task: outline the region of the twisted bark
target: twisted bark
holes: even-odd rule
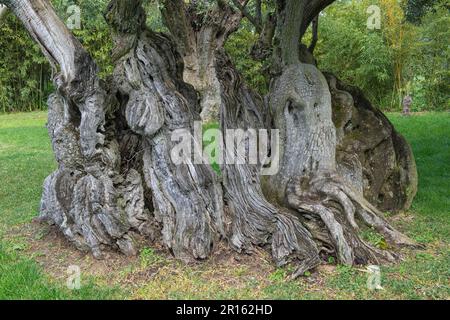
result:
[[[417,171],[414,156],[410,146],[404,137],[400,135],[382,112],[372,106],[359,89],[345,84],[330,73],[325,73],[332,94],[333,120],[337,130],[337,155],[338,171],[345,180],[347,184],[351,185],[373,205],[383,211],[396,212],[409,209],[416,194],[418,183]]]
[[[290,211],[269,201],[263,193],[260,173],[264,163],[250,164],[249,159],[243,159],[242,164],[227,164],[222,168],[225,199],[231,214],[231,227],[228,233],[230,237],[230,243],[236,250],[251,250],[253,246],[270,245],[273,257],[277,265],[281,266],[294,261],[297,267],[296,274],[300,275],[320,263],[319,250],[310,233]],[[217,73],[221,85],[222,99],[221,125],[222,131],[238,128],[245,129],[262,129],[266,128],[263,102],[252,91],[247,88],[225,54],[221,53],[218,59]],[[225,144],[225,150],[239,156],[233,145]],[[249,155],[250,141],[244,141],[247,158]]]
[[[306,3],[292,0],[279,5],[279,28],[278,35],[280,47],[275,51],[274,64],[274,71],[277,75],[272,83],[269,101],[274,127],[280,129],[282,140],[280,151],[282,161],[278,174],[268,178],[266,193],[272,194],[277,202],[296,210],[306,219],[305,223],[316,236],[335,251],[340,262],[345,264],[378,263],[382,261],[393,261],[396,257],[389,252],[376,249],[362,240],[358,234],[359,227],[355,218],[357,216],[366,224],[376,229],[395,245],[415,245],[412,241],[393,228],[382,218],[382,214],[341,178],[337,171],[336,154],[337,139],[336,128],[332,120],[332,107],[331,94],[326,78],[314,65],[300,62],[298,46],[298,40],[301,36],[301,31],[297,28],[298,22],[306,18]]]
[[[206,13],[198,14],[196,10],[197,3],[194,2],[188,5],[182,0],[166,0],[162,2],[162,14],[164,22],[170,31],[184,60],[184,69],[183,80],[195,87],[200,95],[201,118],[205,123],[212,122],[218,122],[220,111],[220,100],[221,100],[218,80],[215,72],[217,50],[222,48],[229,35],[237,29],[242,18],[242,13],[236,11],[230,6],[223,1],[217,1],[217,4],[213,3]]]
[[[114,112],[118,106],[115,96],[110,94],[109,87],[98,78],[96,64],[78,41],[60,20],[49,3],[43,0],[25,1],[5,1],[9,7],[22,21],[30,33],[39,44],[56,71],[54,81],[58,91],[49,98],[49,114],[48,127],[55,155],[59,165],[57,170],[45,180],[41,204],[41,218],[59,227],[69,240],[82,250],[91,250],[96,257],[101,257],[104,247],[118,248],[126,254],[131,255],[136,253],[132,232],[146,225],[148,212],[144,210],[143,190],[137,170],[121,171],[120,142],[117,137],[117,128],[114,119]]]
[[[116,44],[122,46],[130,36],[134,41],[128,43],[128,49],[121,48],[120,52],[127,52],[117,60],[114,75],[114,81],[127,125],[142,141],[144,147],[143,158],[144,179],[148,187],[152,190],[155,220],[162,226],[162,241],[179,258],[186,261],[207,258],[220,236],[224,236],[222,191],[212,170],[208,165],[198,165],[191,162],[175,165],[171,159],[171,152],[175,144],[171,135],[177,130],[182,130],[193,137],[194,120],[200,120],[195,93],[192,88],[183,82],[181,57],[176,51],[173,44],[168,38],[145,29],[141,14],[130,16],[122,14],[122,6],[129,7],[126,1],[113,1],[106,16],[113,27]],[[112,19],[119,24],[113,26]],[[134,1],[139,5],[141,1]]]

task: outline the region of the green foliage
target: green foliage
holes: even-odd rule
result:
[[[449,8],[445,0],[435,1],[360,0],[349,0],[347,1],[338,1],[323,12],[320,17],[319,30],[319,40],[315,53],[320,68],[334,73],[345,81],[361,88],[370,101],[384,110],[402,110],[401,101],[406,92],[413,96],[412,111],[437,110],[449,110],[449,54],[450,22]],[[267,92],[268,82],[265,65],[251,59],[248,53],[258,37],[245,19],[239,31],[232,35],[226,47],[237,67],[251,87],[263,94]],[[368,14],[366,9],[372,5],[378,5],[381,10],[381,30],[368,30],[367,25]],[[413,9],[420,11],[421,23],[417,26],[407,21]],[[311,38],[310,29],[302,41],[308,44]]]
[[[112,42],[110,33],[108,29],[104,28],[99,29],[88,29],[74,30],[74,34],[80,41],[92,56],[98,65],[100,70],[99,75],[101,78],[105,78],[113,72],[113,65],[111,59]]]
[[[54,89],[51,80],[52,70],[46,59],[41,52],[39,47],[31,38],[23,27],[20,21],[10,13],[0,24],[0,81],[0,112],[7,112],[28,111],[45,109],[47,97]],[[71,5],[76,4],[80,6],[81,12],[81,30],[73,30],[75,35],[94,58],[100,69],[100,77],[104,78],[112,72],[112,64],[110,60],[112,44],[110,33],[102,16],[103,11],[107,4],[107,0],[90,1],[84,0],[75,1],[63,0],[54,0],[52,2],[57,12],[64,22],[70,17],[66,9]]]
[[[449,9],[445,6],[439,3],[433,7],[433,11],[429,11],[422,19],[422,24],[419,29],[417,42],[418,48],[411,62],[412,76],[410,83],[413,96],[413,109],[419,111],[431,109],[426,107],[431,105],[434,110],[446,110],[450,109],[450,49],[449,41],[450,37],[450,20]]]
[[[167,28],[163,25],[162,20],[160,8],[160,4],[161,5],[159,0],[144,0],[143,5],[145,12],[146,10],[147,16],[147,26],[152,30],[159,32],[168,32]]]
[[[400,110],[402,97],[408,92],[413,96],[412,111],[435,110],[446,110],[450,108],[449,89],[449,51],[450,25],[449,6],[445,0],[434,1],[414,0],[341,0],[329,7],[321,14],[318,45],[315,52],[320,68],[334,73],[347,82],[360,87],[373,103],[385,110]],[[53,87],[50,80],[52,72],[45,58],[16,18],[9,14],[0,24],[0,105],[0,112],[27,111],[46,108],[46,100]],[[62,20],[66,21],[70,17],[69,6],[75,4],[81,8],[81,29],[74,32],[99,65],[101,78],[106,78],[113,70],[111,58],[112,39],[102,14],[110,0],[52,0],[53,4]],[[267,93],[269,81],[266,62],[253,61],[249,53],[258,36],[247,19],[243,19],[240,28],[227,40],[226,49],[236,66],[249,86],[262,94]],[[158,0],[145,0],[144,6],[148,16],[147,25],[157,31],[168,31],[162,24]],[[382,11],[381,30],[367,30],[367,8],[371,5],[378,5]],[[270,3],[264,1],[263,14],[267,14]],[[308,32],[303,42],[308,43],[311,36]],[[207,5],[203,10],[209,10]]]
[[[98,0],[94,1],[88,0],[52,0],[53,4],[58,14],[62,20],[67,22],[72,13],[69,9],[71,5],[77,5],[80,9],[80,15],[81,29],[76,29],[72,30],[74,34],[92,56],[98,65],[100,70],[100,77],[103,78],[112,73],[113,67],[111,59],[112,41],[110,31],[103,17],[103,13],[109,2],[109,0]]]
[[[372,4],[382,5],[377,1],[362,0],[364,1],[352,1],[340,2],[333,6],[329,7],[321,18],[319,32],[320,36],[316,54],[321,69],[330,71],[336,74],[345,81],[360,87],[371,101],[378,105],[385,106],[390,104],[391,96],[395,81],[394,70],[395,63],[394,54],[390,48],[386,33],[383,32],[384,24],[382,24],[382,30],[368,30],[367,25],[368,15],[365,10]],[[382,17],[382,21],[386,22],[386,17]]]
[[[412,23],[418,24],[420,23],[423,16],[431,9],[432,9],[433,5],[435,2],[435,0],[407,0],[405,6],[405,10],[407,21],[411,22]]]
[[[0,25],[0,112],[25,111],[45,108],[45,103],[46,97],[52,89],[51,83],[48,80],[50,76],[50,70],[46,60],[40,52],[39,48],[31,39],[18,20],[12,15],[7,15]]]
[[[413,96],[412,111],[435,110],[444,110],[449,108],[449,65],[449,35],[450,29],[448,7],[444,5],[445,1],[437,1],[432,9],[426,10],[421,24],[417,26],[405,21],[402,3],[395,0],[356,0],[351,1],[340,1],[326,9],[320,18],[319,41],[316,51],[316,55],[321,69],[331,71],[347,82],[360,87],[373,103],[385,110],[401,110],[401,99],[407,92]],[[367,8],[371,5],[378,5],[381,10],[381,30],[368,30],[367,25]]]
[[[94,0],[96,1],[88,0],[52,0],[53,5],[60,18],[65,22],[73,13],[69,10],[69,6],[76,5],[80,8],[81,18],[81,27],[84,29],[88,29],[103,28],[107,26],[103,17],[103,13],[107,6],[110,0]]]
[[[265,67],[262,62],[256,61],[251,58],[249,53],[252,47],[257,40],[258,36],[250,25],[247,20],[244,20],[238,31],[231,35],[226,44],[226,49],[237,69],[242,75],[246,82],[250,87],[263,94],[268,92],[268,80],[264,71]]]

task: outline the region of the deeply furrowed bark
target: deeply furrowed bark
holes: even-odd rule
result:
[[[293,48],[298,45],[297,39],[301,38],[301,32],[298,28],[298,21],[302,21],[306,4],[302,1],[287,1],[279,6],[279,26],[278,37],[279,49],[275,51],[274,64],[274,72],[278,74],[272,83],[269,101],[274,127],[280,129],[282,138],[280,151],[281,159],[280,169],[277,175],[268,178],[266,193],[272,195],[277,202],[297,210],[305,220],[305,223],[318,238],[333,248],[340,262],[351,265],[356,264],[396,260],[391,253],[373,248],[362,240],[358,234],[358,225],[355,218],[357,216],[366,224],[376,229],[395,245],[414,245],[414,243],[393,228],[382,218],[380,212],[372,206],[337,174],[336,151],[337,141],[336,128],[332,120],[332,108],[331,93],[326,79],[318,69],[313,65],[300,62],[299,51]],[[328,230],[326,235],[321,229]]]
[[[170,31],[177,44],[177,48],[183,57],[184,63],[183,79],[194,87],[200,95],[201,118],[204,123],[217,122],[219,118],[221,98],[220,87],[216,73],[216,58],[217,50],[223,46],[230,33],[234,32],[238,27],[242,17],[241,13],[237,12],[231,7],[220,1],[212,5],[206,13],[200,14],[196,12],[198,3],[194,2],[188,5],[182,0],[166,0],[162,2],[162,14],[164,22]]]
[[[155,219],[162,227],[162,239],[165,245],[173,251],[175,256],[186,261],[207,258],[219,236],[224,236],[222,191],[210,166],[191,163],[176,165],[171,161],[171,152],[175,144],[172,140],[172,133],[181,128],[193,137],[194,121],[199,119],[196,95],[192,88],[182,81],[182,62],[171,41],[163,35],[159,35],[145,29],[142,15],[127,16],[122,13],[123,7],[129,7],[125,1],[116,1],[111,4],[107,15],[109,21],[118,14],[120,19],[113,19],[120,24],[113,27],[116,43],[125,54],[116,61],[116,69],[114,73],[114,82],[117,87],[126,122],[132,131],[142,138],[144,147],[143,160],[143,169],[148,187],[152,190]],[[128,44],[128,48],[123,47],[124,42]],[[125,41],[131,37],[134,41]],[[137,26],[129,27],[134,22]]]
[[[136,250],[131,234],[133,229],[140,229],[147,221],[143,203],[143,192],[139,173],[134,170],[120,172],[120,163],[119,144],[113,113],[118,104],[114,96],[108,92],[108,88],[97,76],[96,64],[57,16],[49,3],[42,0],[33,1],[11,1],[5,2],[15,14],[23,21],[25,26],[40,45],[54,67],[59,70],[54,78],[58,91],[49,98],[49,114],[48,127],[59,169],[46,179],[41,204],[41,218],[57,225],[69,240],[82,250],[91,250],[96,257],[101,257],[104,246],[118,248],[126,254],[135,254]]]
[[[208,12],[206,22],[195,33],[190,27],[195,21],[185,21],[177,18],[184,6],[179,2],[168,1],[163,10],[166,23],[170,30],[176,30],[176,42],[184,53],[184,61],[188,71],[184,71],[184,79],[191,83],[194,87],[199,88],[198,81],[207,81],[216,93],[215,102],[221,114],[209,113],[205,119],[204,112],[210,108],[204,102],[204,93],[200,88],[202,115],[203,122],[219,122],[225,137],[226,129],[264,129],[266,125],[262,101],[243,84],[238,74],[221,48],[229,33],[236,28],[241,16],[229,7],[223,8],[219,11],[215,8]],[[298,273],[301,274],[319,263],[318,250],[310,234],[288,210],[275,206],[265,199],[260,184],[260,165],[249,165],[247,159],[242,159],[244,164],[227,164],[222,166],[222,174],[228,225],[226,232],[230,244],[236,251],[251,251],[254,246],[270,245],[274,259],[279,266],[295,260],[298,265]],[[193,60],[200,64],[197,68],[209,71],[202,74],[189,74]],[[234,146],[229,146],[224,142],[224,151],[235,153]],[[201,54],[207,50],[207,57]],[[245,142],[247,150],[249,145]]]
[[[299,275],[320,264],[319,251],[310,234],[295,216],[285,208],[275,205],[268,201],[264,195],[261,187],[260,174],[263,163],[251,165],[247,159],[240,164],[228,164],[222,167],[225,196],[231,215],[230,244],[237,250],[250,250],[252,246],[270,244],[273,258],[279,266],[295,261]],[[221,84],[222,101],[221,127],[224,132],[228,129],[265,129],[263,104],[241,81],[241,79],[228,58],[223,53],[218,56],[218,64],[217,73]],[[238,156],[233,147],[225,144],[225,150]],[[244,141],[246,150],[250,148],[249,141]],[[246,156],[250,155],[247,150]]]
[[[300,63],[298,40],[303,32],[298,23],[315,13],[321,1],[280,1],[277,37],[281,38],[276,49],[273,69],[275,76],[266,102],[245,86],[231,62],[221,48],[229,33],[235,29],[242,16],[222,2],[208,14],[211,19],[196,30],[183,1],[163,1],[163,16],[175,39],[147,30],[141,0],[111,0],[105,17],[112,30],[114,42],[113,58],[116,67],[113,75],[106,83],[99,80],[95,63],[62,23],[46,0],[10,0],[5,2],[24,23],[59,72],[55,78],[58,91],[50,97],[48,128],[59,169],[45,180],[41,206],[41,218],[57,226],[81,250],[91,251],[100,258],[106,248],[118,249],[129,255],[136,254],[140,239],[160,241],[178,258],[187,261],[207,258],[221,239],[227,239],[231,247],[240,252],[251,252],[255,245],[269,247],[278,266],[291,262],[297,265],[296,277],[319,264],[321,252],[336,255],[341,263],[354,264],[395,260],[394,254],[371,247],[360,238],[358,231],[360,221],[375,229],[394,245],[415,245],[409,239],[390,226],[374,206],[400,208],[409,204],[413,195],[406,194],[397,202],[388,200],[391,193],[404,190],[406,185],[414,185],[414,161],[407,145],[382,115],[372,108],[357,91],[340,83],[331,75],[324,76],[313,64]],[[222,164],[219,178],[208,164],[198,164],[187,154],[183,163],[174,163],[172,153],[178,141],[172,140],[175,133],[182,131],[197,156],[202,156],[196,135],[194,121],[218,122],[223,133],[228,129],[251,129],[278,128],[281,134],[279,173],[266,178],[259,177],[264,163]],[[383,152],[395,158],[396,164],[384,169],[372,165]],[[367,118],[386,130],[374,135],[379,127],[362,125]],[[225,141],[225,150],[237,156],[237,151]],[[355,143],[351,136],[357,134],[364,136]],[[250,149],[250,140],[243,139],[244,148]],[[393,188],[395,177],[401,177],[401,183]]]

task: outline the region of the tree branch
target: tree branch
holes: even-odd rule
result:
[[[248,19],[254,26],[257,32],[260,33],[262,30],[261,16],[253,17],[249,11],[247,10],[247,6],[249,2],[249,0],[245,0],[242,4],[239,0],[232,0],[233,4],[241,11],[242,15]],[[260,2],[259,4],[259,8],[261,6]]]
[[[145,13],[142,8],[142,0],[112,0],[108,5],[105,14],[105,19],[115,32],[124,33],[137,33],[141,29],[145,28],[145,22],[146,18]]]
[[[146,15],[141,5],[143,0],[111,0],[104,14],[105,19],[111,28],[113,37],[115,44],[112,51],[112,60],[116,61],[121,58],[124,54],[128,53],[130,49],[134,47],[138,34],[145,29],[145,25]]]
[[[262,31],[259,36],[258,41],[254,45],[251,50],[251,55],[253,59],[258,60],[263,60],[267,58],[271,53],[273,38],[274,38],[277,24],[277,16],[274,14],[268,14],[265,20],[264,25]]]
[[[319,15],[322,10],[323,10],[337,0],[311,0],[313,1],[308,1],[308,2],[305,8],[305,11],[300,31],[300,35],[303,36],[306,31],[311,23],[315,18],[315,17]]]
[[[300,25],[302,24],[305,8],[305,0],[286,0],[280,14],[284,21],[280,21],[281,25],[280,34],[281,56],[281,60],[284,65],[291,65],[299,62],[299,49],[300,29]]]
[[[81,120],[79,126],[81,153],[89,160],[95,159],[104,143],[104,137],[101,133],[104,129],[106,107],[109,99],[99,80],[97,66],[91,57],[83,47],[57,15],[48,0],[1,0],[18,17],[35,40],[41,47],[43,52],[55,69],[59,66],[60,70],[54,79],[60,95],[67,101],[67,107],[71,108],[76,106],[81,114]]]
[[[163,0],[161,12],[163,20],[164,25],[169,28],[170,33],[175,39],[178,45],[178,50],[184,55],[188,55],[194,50],[195,46],[195,35],[188,17],[186,8],[184,0]]]
[[[86,67],[86,58],[92,62],[88,54],[84,49],[79,41],[74,37],[70,31],[57,15],[50,3],[46,0],[3,0],[2,2],[20,19],[30,34],[42,48],[43,52],[54,67],[59,66],[66,82],[71,82],[79,72],[80,68]],[[79,61],[83,61],[82,65]]]
[[[312,38],[309,48],[308,46],[308,50],[312,53],[311,54],[314,52],[316,45],[318,41],[318,32],[319,20],[319,16],[317,16],[313,19],[312,24]]]
[[[262,18],[262,0],[256,0],[256,5],[255,3],[256,9],[256,19],[261,27],[263,23]]]

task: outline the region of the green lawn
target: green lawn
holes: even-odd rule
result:
[[[382,267],[382,291],[369,291],[366,287],[367,275],[359,269],[329,265],[308,277],[293,281],[286,280],[287,270],[274,268],[266,256],[256,257],[255,267],[243,262],[230,261],[210,262],[187,267],[162,253],[145,248],[137,259],[114,267],[113,272],[98,273],[84,277],[81,290],[67,290],[63,276],[57,276],[41,263],[45,254],[48,260],[60,253],[43,239],[33,241],[48,246],[48,250],[34,251],[27,236],[18,231],[30,225],[32,218],[38,214],[41,186],[44,178],[56,167],[45,127],[46,114],[42,112],[0,115],[0,299],[51,299],[164,298],[205,298],[209,299],[224,298],[319,299],[384,299],[450,299],[450,252],[449,248],[450,214],[450,113],[430,113],[404,118],[396,114],[389,115],[398,129],[411,143],[415,153],[420,178],[419,192],[410,212],[394,219],[396,224],[409,235],[427,246],[427,250],[407,252],[405,260],[397,265]],[[74,249],[67,245],[62,249],[70,253],[57,260],[62,264],[70,264]],[[82,260],[94,270],[99,262],[92,262],[88,255]],[[106,281],[113,278],[114,282]]]

